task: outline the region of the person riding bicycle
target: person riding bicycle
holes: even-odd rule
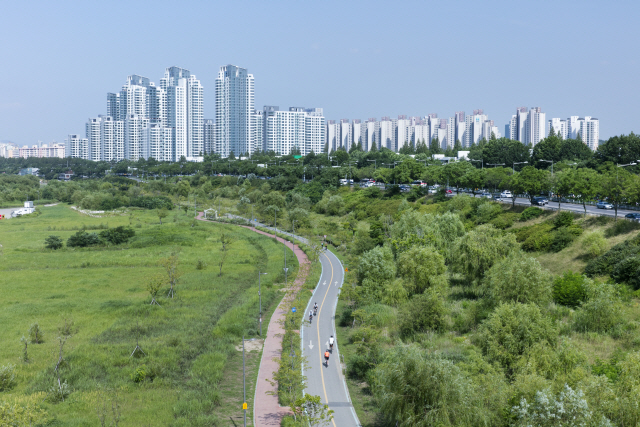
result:
[[[334,343],[334,338],[332,334],[329,340],[329,344],[331,352],[332,351]]]
[[[309,320],[311,324],[313,317],[313,313],[311,310],[309,313]]]
[[[328,367],[329,358],[330,354],[328,350],[326,351],[325,351],[324,355],[326,366]]]
[[[317,311],[318,310],[318,306],[317,301],[314,305],[314,310]]]

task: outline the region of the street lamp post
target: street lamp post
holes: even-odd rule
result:
[[[377,168],[377,160],[366,160],[369,162],[374,162],[374,172]]]
[[[529,162],[525,161],[523,162],[513,162],[513,173],[515,173],[515,165],[518,164],[526,164]]]
[[[554,161],[552,160],[540,160],[538,161],[551,163],[551,171],[553,177],[553,169]]]
[[[262,317],[261,298],[261,275],[266,275],[267,273],[265,272],[263,273],[259,271],[259,318],[260,336],[262,336]]]

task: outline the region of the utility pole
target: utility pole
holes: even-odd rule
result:
[[[284,254],[284,263],[285,281],[285,288],[287,284],[287,269],[288,271],[286,264],[286,239],[283,238]]]
[[[260,336],[262,336],[262,318],[261,299],[261,275],[266,274],[268,273],[264,272],[266,273],[261,273],[259,270],[259,314],[260,332]]]
[[[246,412],[247,408],[246,399],[246,384],[245,363],[245,339],[243,334],[243,399],[244,421],[244,427],[246,427]]]
[[[196,194],[194,194],[194,217],[197,217],[197,209],[196,205],[197,207],[196,198]]]

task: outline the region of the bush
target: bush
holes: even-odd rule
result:
[[[44,335],[39,326],[37,322],[31,325],[28,331],[28,335],[29,337],[30,343],[35,344],[39,344],[43,342],[43,339]]]
[[[0,367],[0,391],[5,391],[9,390],[15,386],[16,382],[15,365],[6,365]]]
[[[580,274],[569,271],[564,273],[564,275],[556,278],[553,283],[553,298],[556,303],[574,308],[580,305],[586,300],[585,277]]]
[[[442,329],[445,323],[445,317],[447,313],[447,309],[444,302],[444,298],[436,291],[432,289],[428,289],[425,293],[413,296],[401,311],[400,322],[400,329],[402,336],[406,337],[418,332],[436,331]]]
[[[88,233],[82,229],[68,238],[67,243],[67,247],[85,247],[99,245],[103,243],[99,236],[95,233]]]
[[[115,245],[123,243],[126,243],[129,239],[135,235],[135,231],[129,227],[120,226],[115,228],[105,230],[100,232],[99,236],[106,241],[110,243]]]
[[[543,210],[539,208],[535,207],[527,207],[520,215],[520,221],[523,222],[539,217],[543,212]]]
[[[542,251],[548,251],[552,244],[554,239],[552,234],[547,232],[539,231],[535,233],[530,235],[529,235],[522,245],[522,249],[527,252]]]
[[[139,207],[147,209],[160,209],[164,208],[170,210],[173,208],[173,204],[171,200],[167,197],[163,196],[152,197],[148,196],[139,196],[141,197],[132,198],[130,204],[132,206]]]
[[[585,274],[590,277],[608,275],[612,275],[615,266],[621,261],[627,258],[635,256],[640,253],[640,246],[637,245],[640,243],[640,238],[636,236],[636,238],[617,244],[604,254],[589,262],[585,269]]]
[[[47,249],[51,249],[55,250],[59,249],[63,247],[63,243],[62,239],[58,236],[50,235],[45,240],[45,246]]]
[[[495,218],[503,212],[501,205],[497,203],[493,202],[484,203],[479,206],[476,211],[476,219],[479,224],[483,224],[489,222]]]
[[[68,385],[66,381],[61,383],[59,387],[57,381],[55,381],[53,386],[49,389],[49,393],[46,399],[51,403],[57,403],[62,401],[70,395],[72,389]]]
[[[606,229],[605,233],[606,237],[612,237],[623,234],[626,234],[639,229],[640,227],[640,223],[635,221],[623,220],[618,220],[610,227]]]
[[[611,332],[622,320],[622,306],[619,295],[614,286],[604,283],[596,283],[591,280],[586,280],[585,285],[587,299],[578,311],[576,315],[575,328],[579,331],[586,331],[606,333]]]
[[[552,252],[559,252],[563,249],[567,247],[572,243],[575,238],[575,234],[570,230],[566,227],[562,227],[553,233],[553,239],[548,249]]]
[[[557,228],[564,227],[568,227],[572,225],[574,217],[573,213],[566,211],[562,211],[557,214],[557,215],[554,221],[554,226]]]
[[[597,257],[601,255],[605,252],[607,247],[607,243],[603,233],[600,231],[595,231],[586,235],[583,240],[582,243],[587,255],[591,258]]]
[[[484,290],[491,303],[496,304],[503,302],[531,303],[541,305],[545,305],[551,299],[552,287],[552,281],[551,274],[541,266],[537,260],[520,252],[496,262],[487,273],[483,283]]]
[[[497,307],[481,325],[477,339],[477,343],[490,362],[498,362],[509,371],[514,367],[521,355],[535,343],[545,341],[554,348],[557,336],[557,332],[552,322],[548,317],[544,316],[537,305],[516,303],[506,303]]]
[[[611,275],[614,280],[619,283],[626,283],[635,289],[635,290],[640,289],[640,255],[622,259],[615,267]]]
[[[490,223],[495,227],[502,230],[506,229],[512,226],[517,218],[521,215],[520,214],[514,213],[505,213],[493,219]]]

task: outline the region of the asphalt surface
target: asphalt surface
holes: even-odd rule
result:
[[[535,206],[544,209],[558,210],[559,209],[584,214],[584,207],[580,204],[566,202],[562,202],[559,207],[559,203],[550,201],[547,205],[543,206],[531,205],[529,198],[521,198],[517,197],[515,203],[516,205],[529,206]],[[586,208],[587,214],[596,215],[602,215],[614,217],[615,213],[614,209],[599,209],[592,205],[587,205]],[[618,209],[618,218],[623,217],[628,213],[640,213],[640,210]],[[511,198],[500,199],[500,202],[509,204],[513,203]],[[468,193],[459,193],[463,195]],[[480,195],[476,195],[476,197],[481,197]],[[451,195],[456,195],[455,192]]]
[[[338,258],[331,252],[327,250],[321,255],[322,273],[317,286],[304,312],[303,318],[305,321],[300,331],[302,349],[308,366],[304,373],[307,378],[305,393],[320,396],[322,402],[328,405],[330,409],[334,411],[332,427],[359,427],[360,424],[350,399],[342,367],[339,350],[338,338],[335,327],[335,314],[339,293],[344,280],[344,268]],[[328,367],[324,363],[324,352],[330,348],[328,343],[331,335],[335,338],[334,347],[330,355]],[[295,237],[295,240],[307,243],[306,239],[281,230],[275,230],[279,236]],[[309,323],[309,314],[316,302],[319,308],[311,323]],[[255,225],[274,231],[274,228],[255,221]],[[228,217],[246,219],[232,214],[227,214]]]
[[[307,378],[305,393],[320,396],[323,403],[327,404],[334,413],[333,426],[355,427],[360,425],[349,397],[341,362],[339,351],[339,340],[335,328],[335,314],[338,296],[344,279],[344,269],[337,257],[327,250],[321,257],[322,267],[322,274],[318,285],[305,311],[305,323],[300,332],[303,352],[309,368],[304,372]],[[329,348],[329,339],[332,334],[335,339],[334,346],[329,358],[328,367],[325,363],[324,354]],[[313,309],[314,303],[318,304],[317,316],[309,323],[308,317],[309,311]]]

